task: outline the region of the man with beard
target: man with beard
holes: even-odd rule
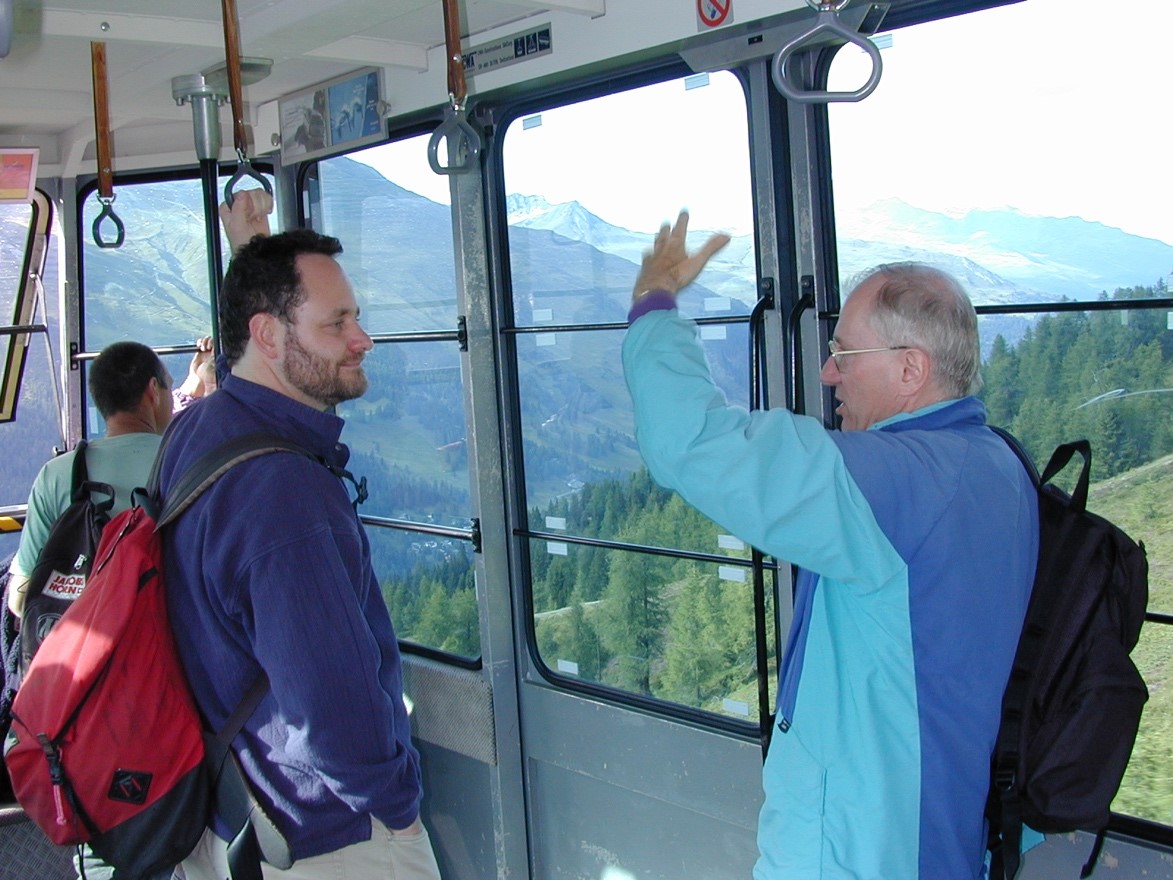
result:
[[[419,819],[420,773],[402,695],[401,666],[395,633],[372,567],[369,543],[342,481],[334,473],[345,467],[350,451],[338,441],[344,422],[330,410],[337,404],[361,396],[368,386],[362,363],[373,342],[360,325],[355,293],[335,257],[343,249],[337,240],[305,229],[257,237],[238,249],[222,286],[219,327],[228,372],[216,394],[182,414],[166,439],[160,478],[163,496],[198,458],[236,436],[273,433],[301,445],[329,467],[292,452],[265,453],[233,467],[210,487],[169,530],[165,542],[168,607],[179,651],[198,706],[211,727],[219,729],[262,671],[271,688],[234,741],[234,750],[261,805],[288,842],[295,864],[284,872],[265,866],[265,878],[380,877],[433,880],[440,877],[427,833]],[[228,827],[218,817],[183,867],[188,880],[226,877]]]

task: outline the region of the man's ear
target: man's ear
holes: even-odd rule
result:
[[[140,402],[144,402],[153,409],[157,406],[162,394],[166,393],[169,394],[169,390],[164,388],[157,377],[152,377],[148,382],[144,390],[142,398]]]
[[[273,315],[266,312],[258,312],[251,317],[248,324],[251,341],[256,345],[259,352],[267,359],[279,359],[284,339],[284,327],[280,319]]]
[[[908,348],[902,352],[902,368],[901,381],[907,396],[914,396],[919,393],[930,384],[932,377],[932,362],[928,353],[919,348]]]

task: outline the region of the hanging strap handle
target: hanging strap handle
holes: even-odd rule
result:
[[[240,58],[239,30],[235,0],[222,0],[222,12],[225,43],[226,69],[233,122],[234,144],[238,160],[236,171],[225,185],[224,200],[230,210],[233,204],[237,185],[246,177],[256,180],[268,194],[272,196],[272,187],[266,178],[253,168],[247,153],[247,133],[244,120]]]
[[[874,43],[840,21],[838,14],[851,0],[806,0],[808,6],[819,11],[815,24],[809,29],[782,47],[772,61],[772,76],[775,86],[789,100],[802,103],[858,102],[869,96],[878,85],[882,72],[882,61],[879,49]],[[818,90],[805,90],[791,83],[786,74],[786,66],[796,51],[814,38],[823,34],[842,39],[863,49],[872,60],[872,72],[865,84],[855,91],[847,92],[837,92]]]
[[[467,96],[467,85],[460,42],[459,0],[444,0],[442,5],[447,55],[447,77],[449,96],[453,104],[463,106]]]
[[[96,246],[105,249],[116,249],[125,242],[125,229],[123,223],[113,210],[114,199],[112,163],[111,158],[106,54],[104,42],[91,42],[91,55],[98,178],[98,201],[103,206],[92,227],[92,233]],[[102,237],[101,224],[108,219],[115,225],[115,237],[111,242]]]
[[[467,120],[465,113],[467,86],[460,43],[459,0],[443,0],[443,10],[447,57],[447,77],[450,105],[443,120],[433,133],[428,146],[428,157],[431,168],[436,174],[449,175],[469,171],[475,167],[481,148],[481,137]],[[440,143],[447,138],[449,142],[449,165],[440,164],[438,153]]]

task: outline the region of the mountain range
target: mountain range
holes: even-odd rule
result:
[[[838,246],[844,285],[855,272],[877,263],[912,259],[934,263],[957,275],[979,305],[1094,299],[1122,287],[1153,286],[1173,273],[1173,246],[1075,218],[1030,217],[1011,211],[974,211],[957,218],[889,200],[842,221]],[[341,258],[360,296],[366,329],[374,334],[455,330],[457,313],[450,209],[392,183],[368,165],[341,158],[320,166],[322,223],[347,248]],[[119,338],[137,338],[154,345],[188,344],[210,328],[201,192],[197,181],[186,180],[120,188],[118,208],[127,230],[127,242],[116,252],[84,246],[86,348],[94,351]],[[579,477],[622,472],[635,455],[628,432],[630,416],[618,358],[619,334],[541,333],[516,336],[529,469],[549,474],[543,495]],[[538,195],[508,196],[509,280],[513,292],[515,325],[623,324],[637,267],[652,236],[610,224],[573,201],[553,205]],[[685,311],[715,315],[747,315],[756,295],[753,236],[737,236],[713,260],[698,285],[681,300]],[[400,346],[384,367],[408,378],[423,412],[448,412],[459,405],[421,381],[459,384],[459,359],[451,343]],[[705,343],[717,377],[734,399],[745,399],[745,333],[734,329]],[[394,385],[376,389],[375,382],[357,412],[370,426],[355,425],[359,449],[372,445],[382,430],[379,413],[398,406]],[[995,315],[981,317],[985,351],[998,333],[1014,344],[1036,318]],[[461,426],[446,417],[443,431],[407,421],[403,430],[419,433],[419,448],[451,446],[461,433]],[[21,414],[53,406],[49,382],[33,379],[38,401],[22,397]],[[0,225],[0,254],[18,254],[22,246],[9,223]],[[20,446],[32,472],[48,453],[41,442]],[[566,361],[566,369],[550,370],[553,361]],[[698,243],[709,233],[694,229]],[[533,466],[544,455],[549,467]]]
[[[838,242],[841,278],[847,283],[853,275],[880,263],[913,260],[929,262],[955,274],[966,287],[976,305],[1004,305],[1013,303],[1095,299],[1122,287],[1149,286],[1173,274],[1173,245],[1074,217],[1060,218],[1025,215],[1012,210],[971,211],[959,217],[917,208],[894,198],[879,202],[841,221]],[[511,194],[506,202],[511,227],[545,229],[638,264],[651,236],[611,225],[583,208],[577,201],[552,205],[539,196]],[[753,282],[755,269],[752,236],[734,236],[728,246],[713,258],[709,268]],[[694,239],[701,241],[710,233],[694,229]]]

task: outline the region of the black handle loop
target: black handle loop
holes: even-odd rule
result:
[[[235,172],[225,185],[224,194],[224,200],[227,207],[231,210],[235,196],[235,188],[241,181],[247,177],[259,182],[264,191],[271,196],[273,192],[271,183],[259,172],[253,167],[250,160],[238,151],[238,163]]]
[[[1056,448],[1040,479],[1042,483],[1046,483],[1063,470],[1077,452],[1083,460],[1077,481],[1071,493],[1072,506],[1078,510],[1086,510],[1090,484],[1091,450],[1090,443],[1086,438],[1062,444]]]
[[[467,120],[462,104],[454,99],[445,114],[445,118],[433,133],[428,145],[428,160],[433,171],[438,174],[449,175],[467,172],[476,166],[482,144],[480,135]],[[440,144],[445,138],[449,138],[448,165],[442,165],[439,160],[438,151]]]
[[[123,223],[112,208],[115,197],[106,198],[99,196],[98,201],[103,206],[92,226],[92,232],[95,243],[101,249],[118,249],[125,241],[125,228]],[[103,240],[101,228],[103,221],[108,219],[114,224],[116,233],[113,241]]]

